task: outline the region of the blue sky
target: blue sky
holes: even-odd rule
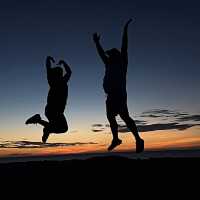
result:
[[[105,96],[102,87],[102,81],[104,73],[104,67],[97,54],[91,37],[93,32],[101,33],[103,46],[107,49],[114,47],[120,48],[123,25],[130,17],[136,17],[136,23],[131,26],[129,32],[129,47],[128,92],[130,112],[133,116],[144,111],[156,108],[176,109],[197,114],[200,112],[200,106],[199,102],[200,96],[199,90],[200,82],[199,76],[200,72],[200,46],[199,5],[198,1],[150,1],[131,1],[127,0],[91,1],[87,0],[59,1],[52,0],[40,1],[7,0],[0,3],[0,50],[1,54],[0,61],[0,89],[1,93],[0,104],[0,132],[5,138],[11,134],[17,138],[19,133],[25,135],[26,130],[23,124],[26,118],[35,113],[43,114],[48,90],[44,63],[47,55],[53,55],[57,60],[65,59],[74,71],[69,84],[69,97],[66,113],[71,130],[90,130],[92,123],[106,123],[104,100]]]

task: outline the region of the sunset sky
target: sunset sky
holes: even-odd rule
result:
[[[200,46],[200,18],[198,1],[179,1],[107,0],[96,1],[88,0],[46,0],[42,1],[36,0],[32,1],[18,0],[2,0],[0,4],[0,133],[0,157],[20,155],[39,155],[88,152],[105,152],[111,140],[111,136],[105,113],[105,96],[102,86],[102,81],[104,74],[104,67],[96,52],[92,39],[92,34],[97,31],[102,37],[102,44],[105,49],[120,48],[123,25],[131,17],[136,18],[136,23],[131,25],[129,31],[129,62],[127,83],[129,112],[136,121],[142,136],[145,140],[146,150],[157,150],[195,148],[200,148]],[[43,118],[48,90],[48,86],[46,78],[45,61],[47,55],[53,56],[56,60],[65,59],[72,69],[73,73],[69,85],[69,95],[67,107],[65,112],[69,126],[69,132],[61,135],[51,135],[46,145],[40,144],[42,133],[42,126],[25,126],[24,121],[34,114],[40,113]],[[123,144],[115,151],[135,151],[135,142],[119,119],[119,129]]]

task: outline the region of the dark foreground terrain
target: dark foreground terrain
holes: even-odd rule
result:
[[[139,159],[131,159],[123,157],[117,156],[108,156],[106,157],[95,157],[83,160],[73,159],[75,160],[57,161],[34,161],[26,162],[10,163],[0,164],[0,177],[42,177],[49,176],[73,178],[80,177],[90,177],[94,178],[111,177],[111,176],[118,177],[116,176],[129,178],[132,177],[137,178],[141,176],[152,179],[156,177],[160,178],[169,177],[174,175],[179,176],[183,178],[189,176],[187,177],[199,178],[200,164],[200,158],[161,158]]]
[[[40,198],[42,193],[45,199],[55,193],[56,199],[63,199],[63,195],[66,199],[74,199],[75,197],[85,199],[92,197],[92,199],[107,199],[107,195],[111,195],[112,199],[138,199],[156,199],[163,199],[163,197],[168,197],[168,199],[173,199],[174,195],[183,196],[187,199],[196,199],[199,190],[200,168],[200,158],[165,158],[137,159],[131,159],[126,157],[114,156],[95,157],[84,159],[77,159],[61,161],[34,161],[0,164],[0,184],[4,187],[1,187],[1,192],[5,192],[9,188],[10,193],[6,193],[6,195],[17,194],[25,196],[24,193],[19,193],[19,191],[28,192],[28,197],[35,195]],[[13,193],[11,188],[15,188],[18,193]]]

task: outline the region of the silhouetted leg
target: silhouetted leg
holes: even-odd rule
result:
[[[57,115],[55,119],[51,121],[50,119],[50,127],[49,127],[52,132],[55,133],[59,134],[60,133],[64,133],[68,131],[68,125],[65,117],[64,114],[61,113]]]
[[[117,111],[115,103],[114,98],[111,97],[113,96],[108,96],[106,102],[106,106],[107,118],[110,124],[111,132],[112,130],[113,139],[111,144],[108,148],[108,151],[110,151],[114,149],[116,147],[122,143],[122,142],[118,137],[118,125],[116,119]]]
[[[125,122],[127,126],[133,134],[136,140],[136,152],[139,153],[143,151],[144,149],[144,141],[139,135],[137,127],[134,120],[129,116],[128,110],[120,114],[120,116],[124,122]]]
[[[108,151],[111,151],[115,148],[122,143],[122,139],[121,141],[118,137],[118,126],[115,116],[110,116],[108,115],[107,117],[110,124],[112,135],[113,135],[113,139],[111,145],[108,147]]]
[[[50,123],[46,121],[41,119],[38,123],[39,124],[45,127],[47,127],[49,124]]]
[[[44,126],[43,131],[42,142],[45,143],[46,143],[47,140],[51,132],[52,133],[54,132],[51,130],[51,126],[50,122],[48,122],[44,120],[40,119],[37,123],[43,126]]]
[[[124,114],[120,114],[120,116],[124,122],[125,122],[127,126],[133,134],[136,140],[137,140],[141,139],[139,135],[137,127],[134,120],[130,117],[128,113],[122,113]]]
[[[40,121],[40,123],[44,125],[42,140],[45,144],[48,138],[51,133],[58,133],[56,134],[64,133],[68,131],[68,127],[67,122],[65,118],[64,114],[60,113],[62,114],[59,114],[55,115],[53,119],[49,119],[49,123],[43,120]]]
[[[50,131],[48,127],[44,127],[46,128],[43,128],[43,132],[42,141],[43,143],[47,143],[46,142],[50,134]]]
[[[118,126],[115,116],[107,116],[108,120],[110,124],[111,132],[112,130],[113,140],[118,140],[119,139],[118,136]]]
[[[45,127],[49,125],[49,122],[42,120],[39,114],[37,114],[33,116],[28,119],[28,120],[24,123],[28,125],[29,124],[39,124]]]
[[[44,126],[42,140],[45,144],[47,140],[49,136],[49,135],[51,132],[50,127],[50,123],[44,120],[42,120],[39,114],[37,114],[28,119],[25,123],[28,124],[39,124],[43,126]]]

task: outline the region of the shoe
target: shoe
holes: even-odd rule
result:
[[[136,153],[140,153],[144,151],[144,140],[142,139],[140,139],[136,141]]]
[[[35,115],[28,119],[25,123],[26,125],[31,124],[37,124],[41,119],[40,115],[38,114]]]
[[[111,144],[108,148],[108,151],[111,151],[118,146],[121,145],[122,141],[123,140],[117,139],[119,140],[113,140]]]

